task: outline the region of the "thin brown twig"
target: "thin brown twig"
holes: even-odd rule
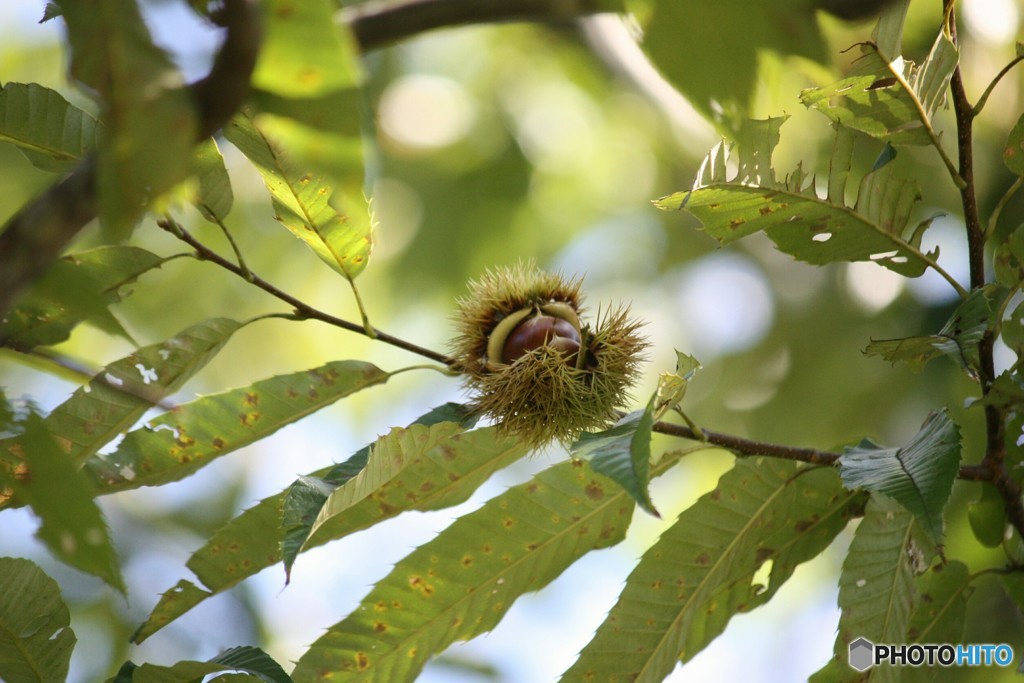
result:
[[[192,247],[198,259],[213,263],[231,272],[291,306],[297,315],[302,318],[319,320],[339,328],[369,337],[365,326],[323,312],[288,294],[252,272],[222,257],[197,239],[177,223],[169,219],[164,219],[156,223],[163,229]],[[446,355],[421,346],[375,329],[375,339],[451,367],[456,361]]]

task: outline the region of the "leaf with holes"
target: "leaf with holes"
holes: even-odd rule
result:
[[[462,517],[398,563],[387,577],[381,580],[348,618],[328,629],[300,658],[292,675],[296,683],[317,680],[321,671],[332,671],[339,681],[412,680],[428,660],[456,641],[467,640],[492,629],[520,595],[541,589],[585,553],[617,543],[623,538],[633,510],[632,500],[613,482],[575,461],[558,464],[485,503],[481,508]]]
[[[892,497],[914,515],[934,543],[940,543],[943,535],[943,511],[959,469],[960,455],[960,430],[944,410],[929,415],[919,432],[904,446],[896,448],[883,448],[866,441],[856,447],[846,448],[839,461],[841,476],[845,485],[851,488],[860,488]]]
[[[356,205],[356,210],[348,214],[343,213],[331,205],[332,190],[322,179],[295,164],[277,143],[269,138],[257,125],[250,112],[242,111],[224,129],[224,136],[255,164],[272,196],[272,201],[277,219],[296,236],[304,241],[325,263],[352,282],[365,267],[371,250],[371,224],[364,206]]]
[[[122,291],[146,272],[162,266],[167,260],[141,248],[130,246],[107,246],[65,256],[54,263],[47,271],[0,321],[0,345],[26,351],[38,346],[51,345],[67,340],[75,326],[87,319],[108,332],[128,337],[120,324],[108,310],[109,306],[120,301],[129,291]]]
[[[862,509],[865,495],[844,490],[834,471],[776,459],[758,458],[737,461],[735,467],[720,479],[717,488],[680,515],[678,519],[645,554],[629,577],[617,603],[573,666],[564,675],[562,681],[621,680],[648,682],[662,681],[679,662],[691,659],[724,630],[733,615],[751,610],[769,600],[793,573],[796,566],[820,554]],[[771,563],[767,586],[754,584],[754,576],[765,563]]]
[[[30,560],[18,558],[0,557],[0,622],[0,680],[46,683],[52,681],[64,681],[67,677],[72,650],[76,642],[76,637],[70,625],[70,612],[61,597],[59,585]]]
[[[659,199],[654,203],[664,210],[686,210],[701,221],[703,230],[723,244],[763,231],[781,250],[802,261],[818,265],[840,261],[872,261],[908,277],[917,277],[934,264],[938,252],[922,253],[919,246],[927,222],[917,228],[909,239],[904,238],[910,216],[921,195],[915,182],[896,177],[892,163],[866,174],[860,183],[855,206],[849,207],[845,199],[853,151],[853,134],[841,126],[837,131],[825,197],[817,196],[814,179],[808,179],[800,166],[784,180],[777,179],[771,161],[785,118],[750,121],[734,147],[717,146],[704,161],[692,189]],[[730,162],[739,164],[736,173],[730,176],[728,169]]]
[[[135,0],[101,0],[89,3],[66,0],[58,0],[72,52],[70,69],[73,77],[99,92],[103,108],[104,129],[98,147],[97,185],[101,223],[109,236],[120,240],[128,235],[147,205],[190,174],[192,149],[197,137],[198,118],[192,95],[184,86],[184,80],[169,56],[153,42]]]
[[[937,108],[944,100],[946,89],[959,58],[957,47],[942,31],[935,41],[928,57],[920,67],[896,55],[889,63],[872,42],[860,45],[861,54],[846,77],[827,87],[804,90],[799,97],[804,105],[822,112],[837,124],[861,132],[894,145],[926,145],[932,142],[927,129]]]
[[[0,482],[10,486],[17,500],[28,505],[41,521],[37,534],[53,554],[69,565],[99,578],[124,594],[125,586],[108,529],[87,480],[72,460],[68,458],[48,431],[42,418],[30,414],[16,447],[0,458]]]
[[[148,409],[176,391],[219,351],[241,324],[227,318],[214,318],[194,325],[166,341],[139,349],[126,357],[109,364],[86,385],[75,391],[69,399],[55,408],[44,421],[74,463],[81,464],[106,444],[132,426]]]
[[[855,676],[848,663],[849,643],[856,638],[863,637],[875,643],[908,643],[907,631],[920,599],[913,578],[925,571],[935,550],[915,529],[914,517],[894,501],[883,496],[871,496],[864,517],[857,528],[841,572],[839,587],[839,605],[841,613],[833,660],[811,678],[812,683],[848,679]]]
[[[0,140],[15,144],[34,166],[44,171],[67,172],[88,153],[96,148],[101,126],[95,118],[71,104],[57,92],[35,83],[8,83],[0,88]]]
[[[84,468],[99,492],[103,494],[146,486],[160,485],[189,476],[215,459],[269,436],[279,429],[365,388],[386,382],[390,375],[371,364],[359,361],[336,361],[310,370],[266,379],[248,386],[201,398],[177,407],[150,421],[142,428],[128,433],[113,453],[89,459]]]
[[[891,363],[905,362],[916,372],[920,372],[929,360],[944,354],[959,364],[971,377],[976,378],[980,361],[978,347],[988,328],[993,312],[993,298],[996,294],[991,287],[975,289],[957,308],[951,317],[937,334],[899,339],[872,341],[865,349],[864,354],[871,356],[880,356]]]

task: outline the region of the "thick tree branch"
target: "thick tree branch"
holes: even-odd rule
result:
[[[67,177],[33,200],[7,222],[0,234],[0,316],[9,310],[25,287],[44,272],[83,227],[97,216],[95,157],[89,156]],[[398,0],[362,5],[342,11],[342,20],[351,27],[363,51],[376,49],[431,29],[480,22],[519,20],[547,21],[568,19],[605,10],[602,0]],[[260,42],[258,0],[224,0],[224,9],[218,15],[227,29],[227,35],[208,76],[190,86],[200,115],[200,139],[206,138],[223,126],[248,95],[250,79]]]
[[[97,216],[96,177],[96,156],[92,152],[67,176],[26,205],[9,220],[0,233],[0,316],[8,311],[24,288],[45,271],[83,227]],[[260,42],[258,0],[225,0],[223,15],[227,34],[208,76],[188,87],[197,104],[199,140],[205,139],[225,124],[248,95],[250,80]]]
[[[564,21],[608,10],[608,3],[600,0],[381,0],[344,8],[340,13],[341,21],[350,27],[364,52],[386,46],[433,29],[476,23],[510,21]]]

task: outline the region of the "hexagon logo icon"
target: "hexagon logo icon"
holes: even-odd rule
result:
[[[873,666],[873,652],[874,644],[861,636],[849,643],[849,665],[857,671],[862,672]]]

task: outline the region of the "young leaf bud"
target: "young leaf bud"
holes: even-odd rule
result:
[[[583,431],[605,426],[628,397],[628,388],[636,378],[646,342],[637,332],[641,324],[629,318],[626,308],[608,312],[591,326],[581,323],[582,299],[579,280],[541,271],[530,263],[486,272],[482,278],[469,284],[470,294],[459,300],[455,318],[458,334],[451,346],[472,396],[471,407],[496,421],[503,428],[537,447],[556,439],[568,444]]]

